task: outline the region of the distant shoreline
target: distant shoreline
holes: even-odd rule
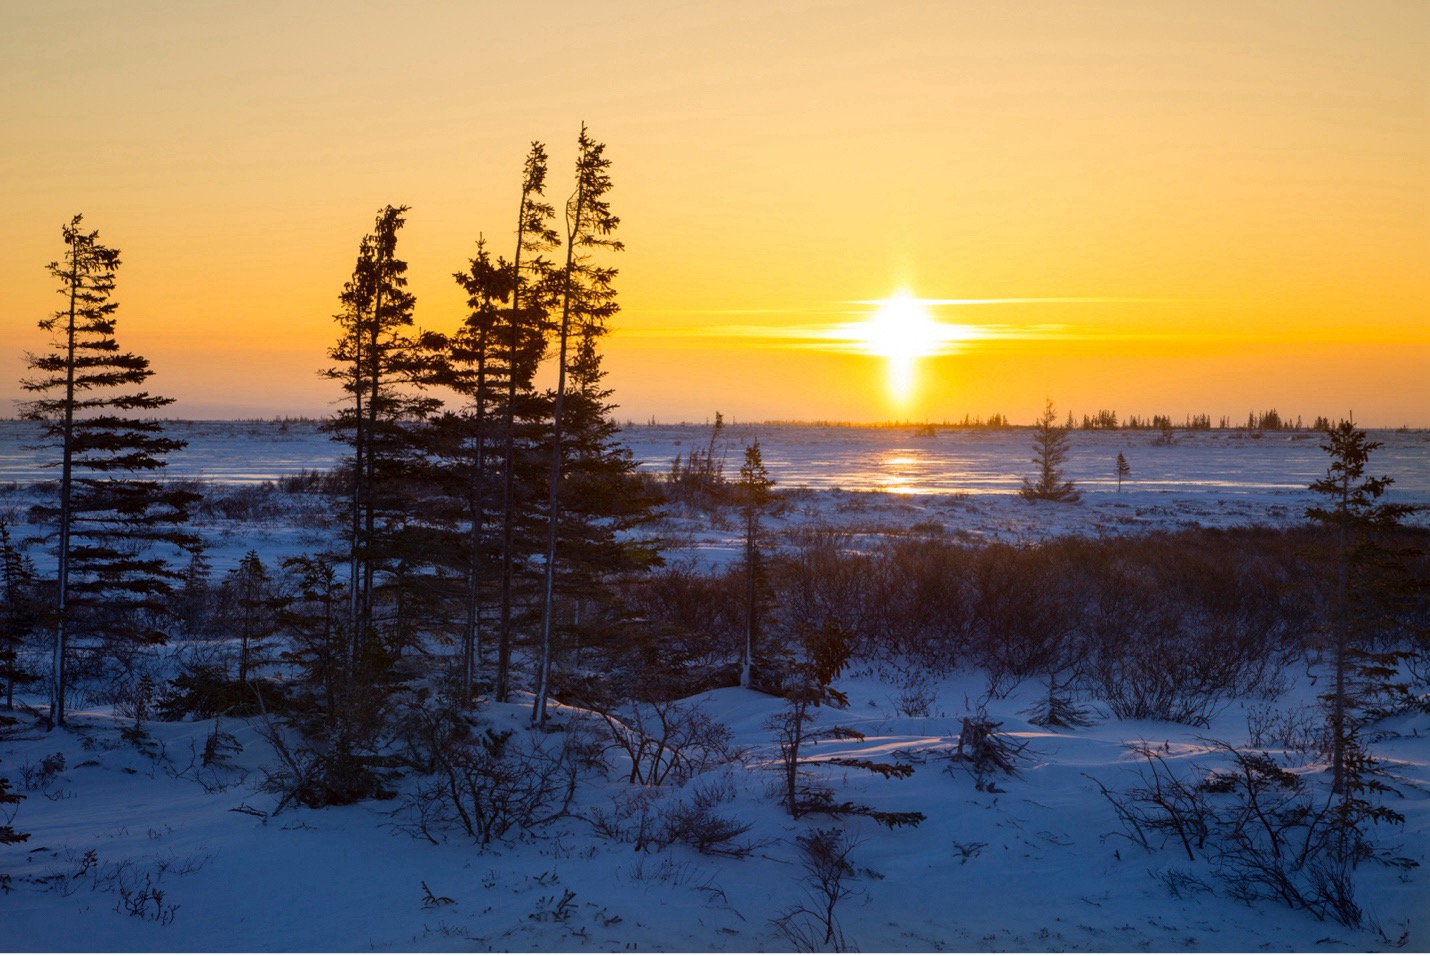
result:
[[[1033,424],[1012,423],[993,425],[950,420],[938,421],[893,420],[885,421],[870,421],[771,419],[745,421],[729,418],[724,421],[725,427],[784,427],[850,429],[914,429],[929,428],[947,431],[1014,431],[1031,429]],[[305,424],[320,425],[330,420],[326,417],[291,415],[266,417],[198,418],[156,416],[149,420],[188,425],[223,424]],[[1309,426],[1255,429],[1240,425],[1194,428],[1173,424],[1172,432],[1195,431],[1221,433],[1256,432],[1282,434],[1320,434],[1318,430]],[[712,427],[713,421],[643,421],[626,420],[619,425],[620,429],[658,428],[689,428]],[[1430,425],[1366,425],[1360,422],[1358,426],[1370,432],[1420,433],[1430,431]],[[1088,429],[1076,424],[1069,432],[1158,432],[1157,427],[1143,425]],[[0,417],[0,424],[26,422],[31,420],[15,416]]]

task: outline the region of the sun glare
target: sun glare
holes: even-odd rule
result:
[[[906,293],[901,293],[880,303],[877,311],[868,319],[857,326],[855,330],[864,343],[869,353],[895,359],[911,359],[924,357],[939,352],[947,342],[956,337],[955,330],[932,319],[922,301]]]
[[[851,342],[864,353],[885,358],[888,393],[895,405],[905,407],[911,402],[916,390],[918,360],[950,351],[958,344],[977,337],[977,331],[970,327],[939,322],[929,314],[927,302],[905,291],[875,303],[877,308],[866,320],[846,327],[845,332]]]

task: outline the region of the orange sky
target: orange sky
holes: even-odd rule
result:
[[[1031,422],[1050,395],[1062,410],[1244,416],[1273,405],[1286,415],[1355,414],[1364,425],[1430,424],[1430,3],[1406,2],[789,2],[550,4],[282,2],[59,2],[7,6],[0,38],[0,162],[8,207],[0,237],[0,398],[18,397],[24,352],[45,347],[35,323],[58,304],[43,265],[60,254],[59,228],[75,211],[122,253],[120,343],[154,361],[154,390],[175,396],[180,417],[325,413],[333,387],[320,379],[338,294],[379,206],[413,206],[398,249],[408,259],[420,326],[449,330],[461,319],[462,295],[450,278],[483,232],[499,253],[509,244],[521,163],[530,139],[544,139],[552,153],[551,199],[564,199],[580,121],[607,143],[626,252],[617,257],[622,310],[606,348],[621,419],[704,420],[717,408],[736,419],[937,419],[996,413]],[[918,364],[906,402],[891,397],[882,358],[814,347],[784,332],[851,320],[900,288],[929,299],[1083,299],[937,306],[935,318],[1000,331]]]

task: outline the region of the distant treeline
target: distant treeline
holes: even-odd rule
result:
[[[1080,427],[1084,430],[1174,430],[1209,431],[1213,429],[1211,416],[1206,414],[1188,415],[1180,422],[1174,422],[1169,415],[1154,415],[1147,419],[1132,415],[1120,421],[1115,410],[1101,409],[1094,415],[1083,414]],[[1217,430],[1278,431],[1326,431],[1331,427],[1330,419],[1318,415],[1308,427],[1299,414],[1294,421],[1288,416],[1284,418],[1274,409],[1249,412],[1246,421],[1234,424],[1229,416],[1221,416],[1216,426]],[[1065,426],[1070,429],[1076,426],[1071,411]]]
[[[1115,410],[1100,409],[1095,415],[1082,414],[1080,423],[1071,411],[1062,426],[1069,430],[1178,430],[1201,431],[1221,430],[1270,431],[1325,431],[1333,425],[1327,416],[1316,416],[1308,426],[1301,416],[1284,417],[1274,409],[1249,412],[1246,421],[1234,423],[1230,416],[1220,416],[1215,425],[1209,414],[1189,414],[1177,422],[1170,415],[1130,416],[1120,420]],[[769,419],[745,424],[764,426],[842,427],[901,429],[912,429],[925,434],[932,434],[939,429],[1003,429],[1032,427],[1013,424],[1006,415],[995,413],[986,418],[966,414],[960,419],[933,421],[892,420],[883,422],[864,422],[823,419],[809,420],[787,419]],[[653,417],[646,424],[650,426],[699,425],[691,422],[661,423]],[[627,420],[626,427],[632,427],[637,423]]]

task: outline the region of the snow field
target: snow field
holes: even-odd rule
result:
[[[1117,834],[1119,821],[1089,776],[1111,787],[1134,780],[1130,744],[1146,743],[1180,766],[1206,756],[1212,738],[1245,742],[1247,704],[1228,706],[1206,732],[1158,722],[1100,720],[1090,728],[1054,732],[1030,725],[1017,714],[1038,695],[1028,685],[989,705],[988,714],[1030,747],[1020,776],[994,778],[988,791],[938,755],[955,746],[960,717],[983,690],[978,674],[940,680],[927,717],[900,716],[887,683],[866,675],[838,682],[852,700],[847,712],[824,708],[818,724],[850,726],[866,734],[864,741],[829,741],[807,751],[809,762],[838,757],[913,762],[911,778],[889,781],[858,768],[826,766],[815,769],[843,800],[928,815],[920,827],[888,830],[866,818],[788,817],[779,806],[767,720],[782,702],[757,692],[727,688],[695,699],[705,712],[729,727],[746,758],[665,793],[673,799],[713,780],[730,795],[718,810],[753,826],[743,839],[761,845],[748,859],[705,856],[680,846],[646,852],[596,836],[587,819],[631,788],[618,761],[606,779],[587,778],[571,816],[539,832],[481,850],[455,832],[439,846],[394,830],[399,799],[269,816],[276,797],[254,789],[272,755],[256,729],[236,720],[221,723],[244,746],[230,769],[205,773],[201,782],[233,785],[211,793],[186,769],[213,729],[213,721],[144,725],[153,742],[138,745],[121,737],[131,722],[99,712],[78,713],[73,729],[3,742],[4,771],[19,788],[19,768],[63,752],[66,768],[22,803],[15,822],[30,842],[0,852],[12,886],[0,900],[7,949],[183,951],[346,950],[789,950],[769,921],[805,900],[794,838],[815,828],[841,827],[853,841],[854,892],[836,911],[847,939],[864,951],[997,950],[1230,951],[1386,948],[1376,929],[1351,930],[1266,901],[1248,906],[1214,892],[1171,893],[1160,876],[1173,868],[1206,877],[1174,844],[1150,854]],[[1396,763],[1395,794],[1385,801],[1407,818],[1383,837],[1423,863],[1430,835],[1430,714],[1397,717],[1377,751]],[[1366,863],[1358,873],[1359,900],[1386,937],[1423,950],[1430,895],[1419,872],[1402,882],[1391,869]],[[527,706],[521,700],[481,711],[495,727],[524,728]],[[133,915],[128,904],[147,875],[164,896]],[[1316,690],[1304,685],[1275,706],[1306,706]],[[567,725],[580,715],[564,708],[557,719]]]

